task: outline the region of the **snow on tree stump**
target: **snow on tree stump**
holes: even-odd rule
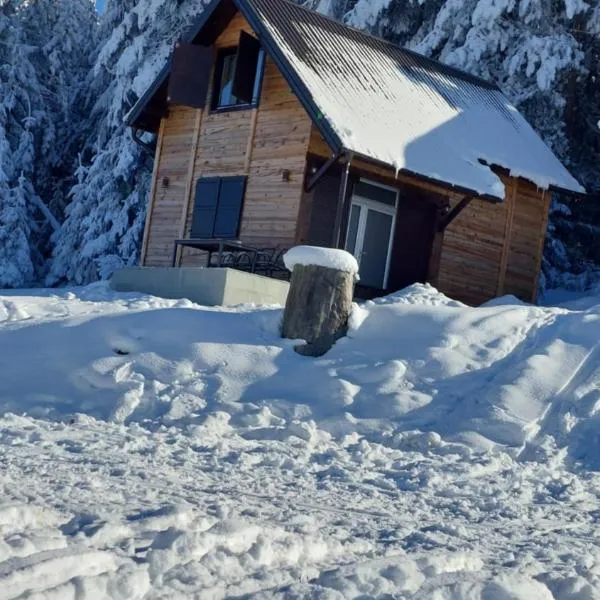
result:
[[[289,251],[284,258],[286,268],[292,272],[291,284],[284,313],[283,328],[283,337],[290,339],[301,339],[306,341],[306,345],[297,346],[296,351],[302,355],[316,357],[324,355],[347,331],[348,321],[352,308],[354,286],[358,272],[358,265],[355,258],[345,251],[306,246],[299,246]]]

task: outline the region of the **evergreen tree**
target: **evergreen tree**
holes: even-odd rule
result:
[[[46,108],[53,122],[53,128],[44,131],[43,152],[47,167],[43,183],[45,199],[51,211],[58,219],[62,219],[68,192],[76,165],[77,154],[83,142],[82,126],[88,116],[82,110],[82,96],[86,77],[90,69],[97,23],[97,18],[92,0],[35,0],[26,4],[22,17],[28,42],[37,49],[32,58],[40,80],[47,91]]]
[[[2,202],[0,217],[0,287],[17,287],[35,284],[43,278],[49,253],[49,236],[59,225],[56,213],[63,203],[63,187],[76,149],[76,137],[70,123],[78,124],[79,119],[71,114],[71,109],[76,105],[77,81],[80,77],[75,66],[81,64],[85,46],[81,38],[93,25],[95,17],[89,0],[70,0],[66,3],[55,0],[9,0],[0,5],[0,135],[2,149],[0,153],[0,169],[2,176],[0,195]]]
[[[30,59],[31,48],[24,42],[17,2],[7,2],[0,7],[0,38],[3,42],[0,46],[0,196],[2,200],[0,207],[0,287],[18,287],[32,284],[42,261],[37,251],[34,234],[34,223],[36,208],[41,203],[32,180],[36,165],[36,141],[33,133],[48,125],[42,102],[44,94]]]
[[[71,190],[71,202],[66,211],[66,220],[54,238],[56,245],[53,264],[48,283],[55,284],[65,281],[81,284],[109,276],[116,268],[136,263],[141,245],[150,175],[145,154],[133,140],[123,121],[132,104],[131,92],[141,96],[167,58],[173,45],[193,18],[202,12],[203,5],[196,0],[108,0],[101,22],[95,65],[87,81],[88,143],[84,146],[77,174],[78,181]]]

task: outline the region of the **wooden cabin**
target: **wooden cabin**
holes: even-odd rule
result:
[[[384,295],[416,282],[429,282],[451,297],[475,305],[499,295],[510,294],[535,302],[548,219],[551,190],[584,191],[495,85],[356,30],[285,0],[212,0],[155,81],[130,112],[128,122],[137,136],[141,131],[157,133],[156,157],[141,258],[142,266],[203,266],[207,240],[228,240],[254,249],[289,248],[299,244],[346,248],[359,259],[361,280],[358,290],[363,297]]]

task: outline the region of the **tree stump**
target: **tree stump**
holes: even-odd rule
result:
[[[355,274],[322,266],[296,264],[293,268],[291,284],[284,315],[283,328],[283,337],[290,339],[302,339],[306,341],[306,345],[296,347],[297,352],[306,356],[318,357],[324,355],[347,331],[348,321],[352,308]]]

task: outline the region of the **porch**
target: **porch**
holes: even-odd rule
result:
[[[356,166],[351,156],[327,159],[309,155],[307,159],[307,179],[301,202],[298,238],[299,243],[345,249],[356,257],[360,270],[360,281],[355,292],[358,298],[367,299],[392,293],[415,283],[436,282],[439,271],[444,231],[472,200],[471,196],[465,196],[451,207],[451,194],[445,195],[438,189],[430,189],[416,179],[408,183],[405,177],[395,178],[388,173],[379,175],[374,169],[366,170],[360,168],[361,160]]]
[[[244,198],[245,182],[241,177],[241,185],[231,186],[228,178],[207,178],[198,180],[190,221],[189,237],[171,240],[171,267],[204,267],[208,269],[229,269],[285,281],[291,276],[283,264],[283,256],[290,247],[301,244],[345,249],[356,257],[360,267],[360,281],[356,288],[356,299],[368,299],[391,293],[417,282],[437,282],[444,228],[469,204],[470,196],[450,210],[450,198],[401,181],[377,176],[354,167],[351,162],[326,161],[317,157],[307,157],[306,175],[297,216],[295,242],[264,247],[254,243],[244,232],[246,215]]]

